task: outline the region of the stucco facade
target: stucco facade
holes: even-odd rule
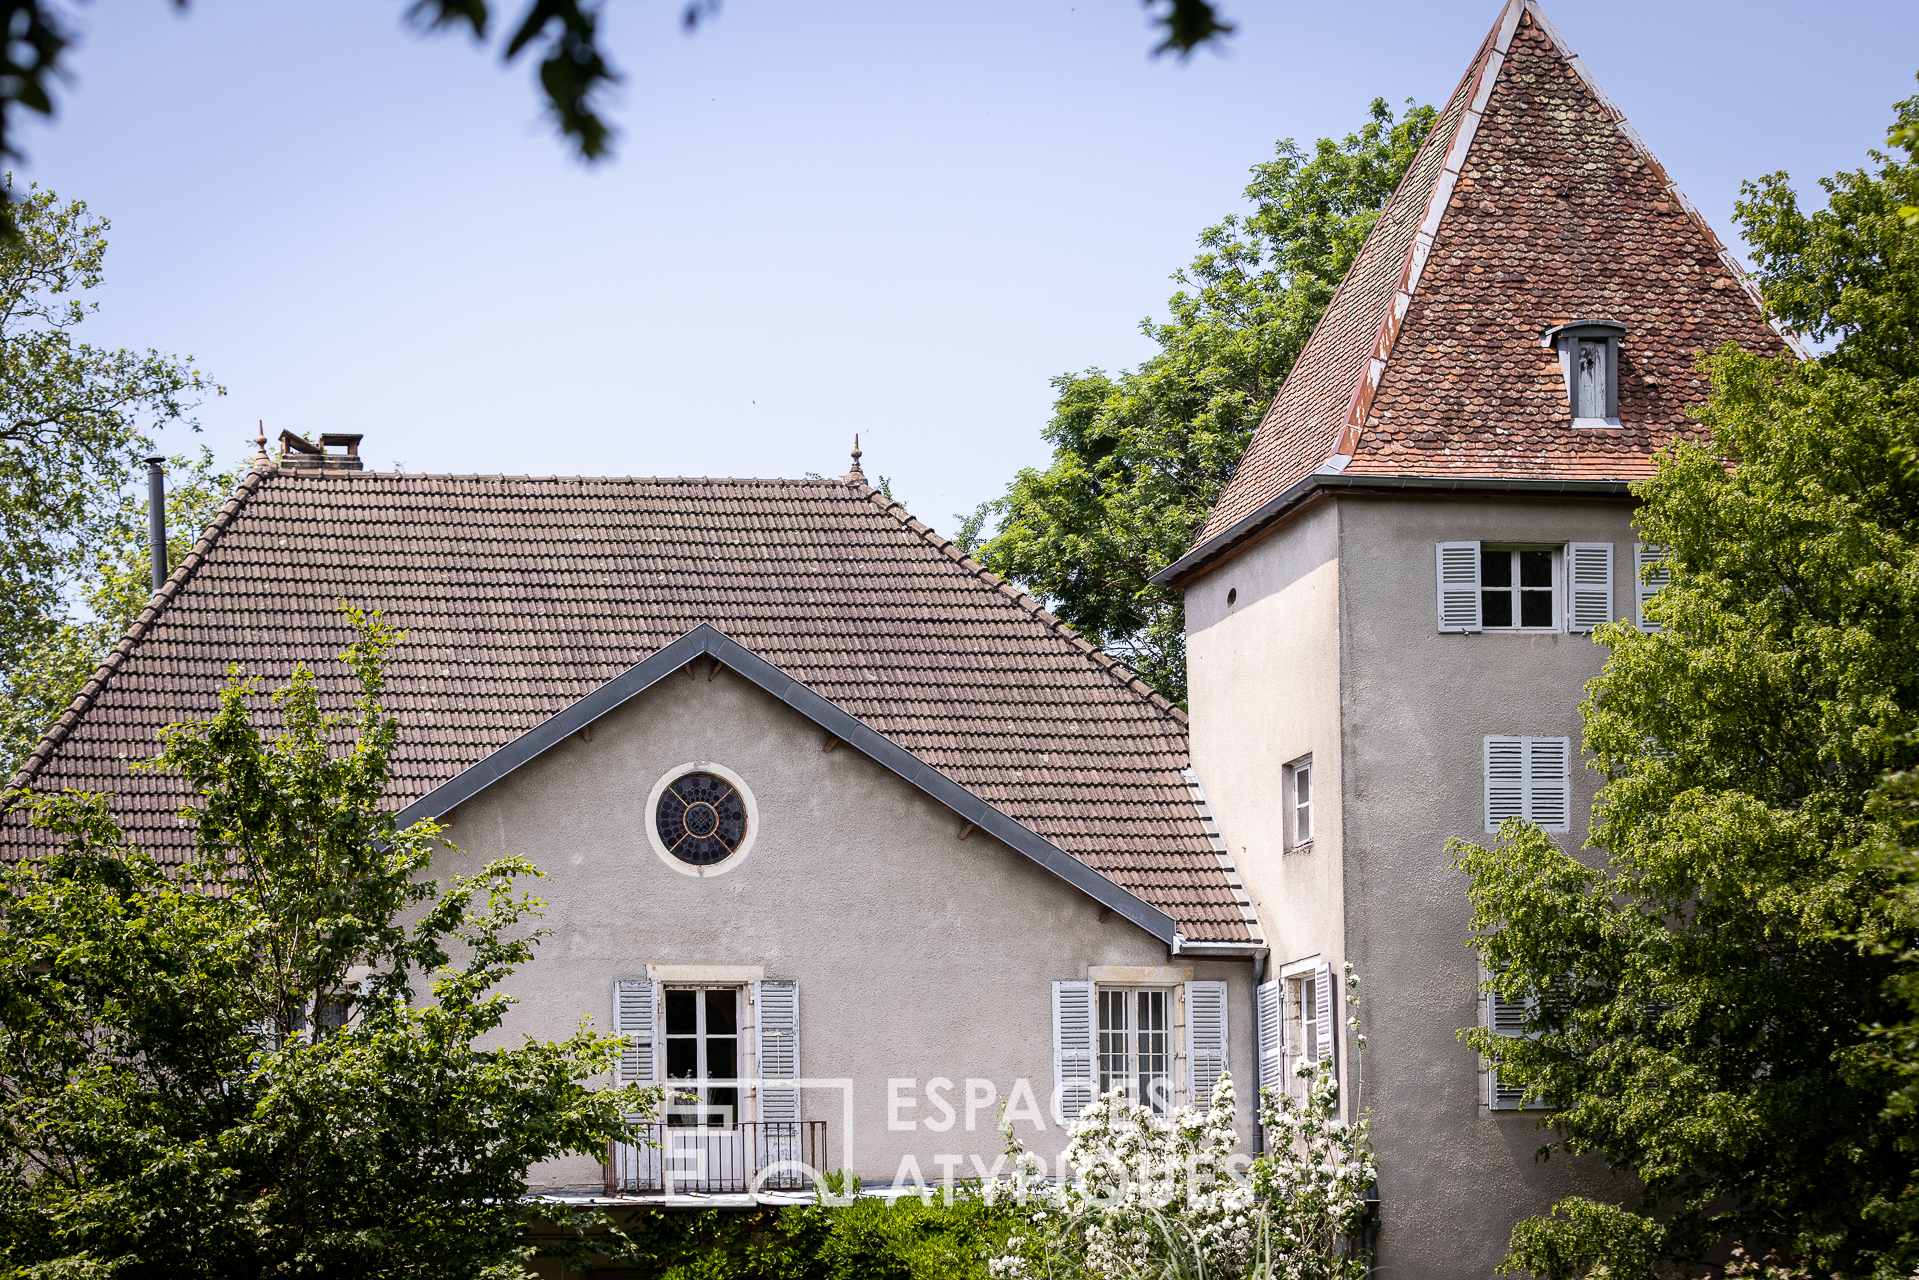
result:
[[[826,1122],[827,1168],[848,1168],[870,1183],[891,1183],[909,1155],[929,1182],[943,1177],[939,1156],[962,1157],[954,1176],[975,1176],[1000,1154],[996,1107],[1025,1079],[1044,1114],[1044,1128],[1022,1120],[1015,1126],[1030,1147],[1053,1159],[1065,1140],[1052,1114],[1054,1063],[1053,982],[1103,978],[1103,966],[1137,970],[1133,980],[1172,987],[1181,977],[1229,983],[1228,1066],[1238,1080],[1252,1079],[1251,965],[1170,955],[1166,944],[980,830],[961,840],[962,822],[947,808],[846,745],[826,752],[828,737],[810,720],[731,671],[693,676],[673,675],[594,722],[589,740],[574,736],[457,807],[450,836],[460,847],[433,868],[440,878],[510,852],[528,856],[548,877],[537,886],[551,935],[509,986],[519,1001],[503,1034],[563,1038],[585,1018],[610,1031],[614,984],[666,966],[728,966],[798,983],[800,1075],[849,1083],[805,1091],[803,1117]],[[689,876],[667,865],[647,841],[648,799],[661,775],[691,760],[719,763],[751,788],[758,828],[750,851],[718,875]],[[575,1158],[538,1169],[536,1187],[597,1187],[600,1164]],[[968,1082],[991,1081],[996,1102],[968,1109]],[[926,1088],[943,1078],[951,1119]]]
[[[1401,1276],[1485,1277],[1501,1258],[1513,1222],[1570,1193],[1619,1194],[1603,1166],[1562,1159],[1536,1163],[1539,1111],[1491,1111],[1481,1064],[1455,1035],[1482,1017],[1464,874],[1451,869],[1447,839],[1484,842],[1484,740],[1487,735],[1565,736],[1573,741],[1571,831],[1556,837],[1570,851],[1580,851],[1599,777],[1577,759],[1583,686],[1602,668],[1605,650],[1575,631],[1442,633],[1437,628],[1436,544],[1463,540],[1553,548],[1572,542],[1613,544],[1613,616],[1633,616],[1633,535],[1629,502],[1330,495],[1187,587],[1193,760],[1263,921],[1275,968],[1311,954],[1354,966],[1363,977],[1365,1048],[1360,1102],[1372,1118],[1380,1165],[1379,1265]],[[1309,850],[1285,850],[1280,780],[1287,764],[1311,753],[1317,777],[1315,835]],[[1359,1083],[1342,1053],[1349,1094]]]

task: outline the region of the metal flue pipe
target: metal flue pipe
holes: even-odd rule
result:
[[[169,574],[165,498],[165,476],[163,466],[166,460],[165,456],[155,454],[145,459],[148,468],[150,537],[152,584],[153,590],[157,592],[165,583]]]

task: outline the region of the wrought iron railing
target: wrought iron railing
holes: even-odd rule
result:
[[[755,1191],[802,1191],[810,1188],[825,1159],[825,1121],[745,1122],[729,1127],[705,1127],[653,1124],[635,1126],[640,1142],[611,1144],[605,1168],[605,1190],[608,1195],[722,1194]]]

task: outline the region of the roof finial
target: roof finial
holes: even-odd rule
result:
[[[254,439],[257,452],[256,463],[264,465],[270,461],[266,451],[266,438],[264,432],[264,422],[260,419],[258,427],[258,433]]]
[[[860,463],[862,452],[859,446],[859,438],[856,432],[851,456],[852,458],[851,468],[844,478],[846,483],[865,483],[865,479]]]

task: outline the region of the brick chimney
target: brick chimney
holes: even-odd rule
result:
[[[292,432],[281,431],[281,448],[278,464],[282,470],[327,472],[363,470],[364,466],[357,449],[364,435],[332,433],[322,434],[317,445]]]

